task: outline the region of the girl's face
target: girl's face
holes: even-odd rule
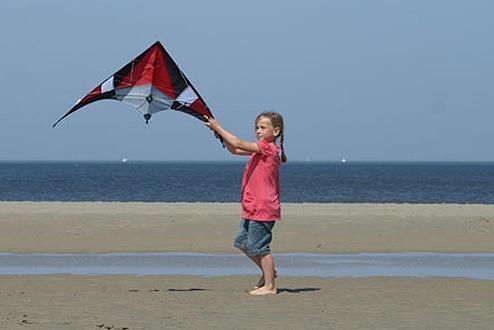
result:
[[[270,119],[266,117],[260,117],[256,123],[255,129],[256,133],[256,136],[258,140],[262,140],[263,139],[269,142],[274,142],[280,133],[280,128],[278,127],[273,127],[273,125]]]

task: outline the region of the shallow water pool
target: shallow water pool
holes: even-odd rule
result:
[[[119,253],[97,254],[54,254],[38,253],[34,254],[12,253],[0,253],[0,275],[68,274],[81,275],[170,275],[218,276],[259,274],[259,269],[244,256],[239,254],[220,254],[178,252],[180,253]],[[370,253],[348,254],[273,253],[278,273],[283,276],[302,277],[306,276],[352,278],[378,276],[411,277],[458,277],[487,280],[494,280],[494,253],[409,253]]]

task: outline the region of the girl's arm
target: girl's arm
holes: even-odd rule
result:
[[[228,151],[232,153],[232,154],[239,155],[251,155],[252,153],[250,152],[244,151],[240,149],[236,148],[231,144],[228,141],[224,140],[225,145]]]
[[[249,155],[253,153],[260,153],[259,148],[256,143],[244,141],[240,139],[236,136],[223,128],[214,118],[205,117],[207,121],[205,125],[222,137],[224,141],[227,148],[231,153],[239,155]]]

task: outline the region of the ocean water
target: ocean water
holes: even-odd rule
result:
[[[157,202],[239,202],[240,181],[244,164],[239,162],[0,162],[0,201],[134,201]],[[359,202],[382,203],[464,203],[494,204],[494,163],[391,163],[363,162],[359,163],[303,162],[291,162],[281,166],[281,202],[339,202],[348,203]]]

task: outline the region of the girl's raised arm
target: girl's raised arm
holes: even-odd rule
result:
[[[211,118],[205,116],[206,121],[205,125],[222,137],[224,141],[227,148],[231,153],[239,155],[249,155],[253,153],[260,153],[259,148],[256,143],[245,141],[242,140],[233,134],[224,129],[215,119]]]
[[[241,149],[237,148],[236,148],[231,144],[228,141],[224,140],[225,145],[228,151],[232,153],[232,154],[239,155],[250,155],[253,153],[251,152],[245,151]]]

